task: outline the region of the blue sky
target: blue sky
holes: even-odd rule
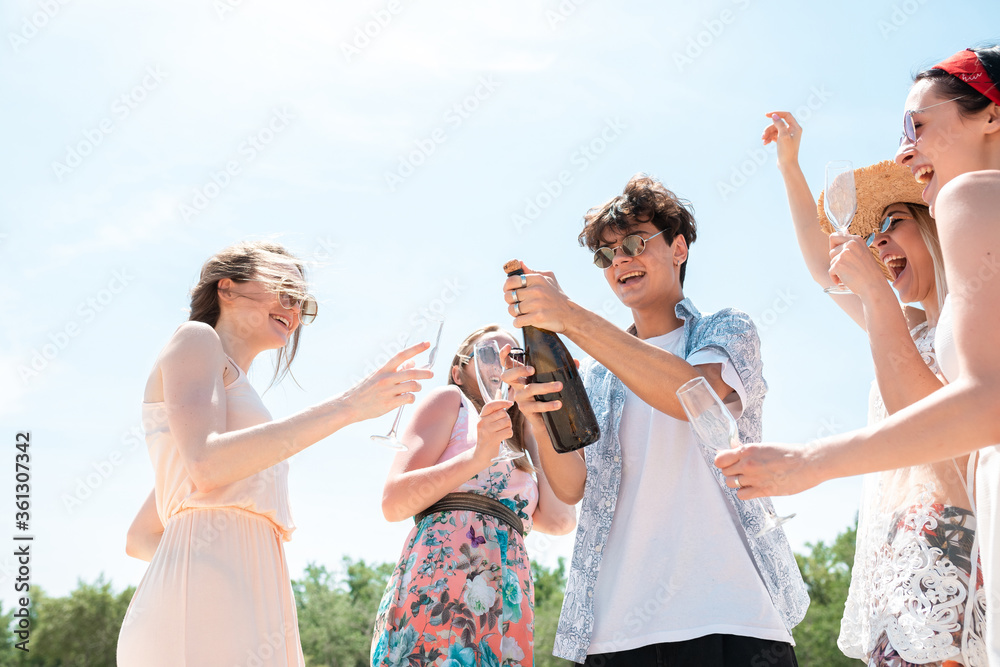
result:
[[[864,424],[872,369],[865,336],[812,283],[799,256],[772,148],[759,147],[766,111],[796,111],[805,130],[801,162],[817,196],[826,160],[849,159],[862,166],[894,154],[910,74],[968,45],[999,38],[982,30],[1000,24],[1000,5],[984,2],[794,2],[610,3],[576,0],[438,5],[399,0],[355,3],[163,0],[70,2],[12,0],[1,5],[0,90],[4,90],[0,206],[0,375],[0,419],[12,470],[15,432],[31,430],[33,582],[58,595],[104,572],[118,587],[139,582],[146,565],[124,555],[125,531],[152,485],[153,473],[137,430],[143,385],[157,353],[186,314],[187,294],[207,256],[238,239],[273,238],[307,260],[320,302],[320,318],[304,332],[294,376],[263,396],[276,418],[345,390],[429,317],[445,314],[444,360],[470,330],[488,322],[510,325],[501,296],[502,262],[516,256],[535,268],[553,270],[570,297],[624,327],[631,321],[576,242],[583,212],[617,193],[634,172],[649,171],[694,204],[700,234],[691,252],[686,292],[704,312],[735,305],[759,321],[769,393],[765,406],[765,438],[799,442]],[[336,566],[342,556],[394,561],[410,524],[386,524],[378,506],[391,454],[367,440],[392,422],[387,417],[344,429],[291,460],[292,507],[299,527],[287,551],[293,577],[310,561]],[[849,478],[776,503],[779,511],[799,514],[786,528],[794,547],[832,538],[854,519],[861,480]],[[530,537],[532,555],[548,565],[571,552],[571,538]],[[0,600],[11,601],[10,558],[0,557]],[[250,375],[261,391],[271,377],[270,360],[261,357]],[[13,497],[13,473],[0,478],[0,493]]]

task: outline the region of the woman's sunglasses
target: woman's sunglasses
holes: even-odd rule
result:
[[[619,246],[598,248],[594,253],[594,263],[598,268],[603,269],[610,267],[613,263],[616,251],[620,248],[625,256],[630,257],[635,257],[641,254],[644,250],[648,241],[662,234],[665,230],[664,229],[646,239],[636,234],[630,235],[625,237]]]
[[[890,215],[885,218],[881,223],[878,229],[872,232],[866,237],[865,242],[868,247],[872,246],[877,235],[886,233],[893,228],[895,224],[904,220],[908,220],[911,218],[903,217],[894,217]]]
[[[282,290],[276,293],[279,303],[283,308],[290,310],[299,307],[299,320],[302,325],[307,325],[315,321],[318,311],[318,305],[314,297],[308,294],[303,297],[298,297],[287,291]],[[260,300],[252,296],[244,294],[235,293],[235,296],[246,298],[253,300]]]
[[[299,319],[302,325],[306,325],[311,324],[315,320],[318,313],[318,303],[311,295],[307,295],[303,298],[296,297],[286,292],[282,291],[278,293],[278,302],[284,309],[289,309],[299,308]]]
[[[907,142],[911,143],[916,143],[916,132],[914,122],[912,116],[916,113],[920,113],[928,109],[961,99],[968,96],[964,95],[918,109],[905,111],[903,123],[903,135],[900,139],[900,146]]]

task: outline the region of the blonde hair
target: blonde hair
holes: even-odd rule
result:
[[[923,240],[932,259],[933,264],[937,298],[939,310],[943,305],[948,292],[947,282],[944,270],[943,257],[938,236],[935,220],[930,214],[927,206],[911,204],[905,204],[917,225]]]
[[[490,324],[474,331],[465,338],[459,346],[449,368],[448,384],[456,385],[465,396],[478,410],[482,409],[484,403],[473,396],[465,385],[460,385],[455,382],[451,369],[465,367],[473,358],[473,353],[476,342],[484,335],[497,332],[506,333],[516,340],[514,336],[496,324]],[[515,403],[508,411],[512,421],[514,436],[507,440],[512,449],[519,452],[524,451],[524,445],[522,441],[522,434],[524,427],[524,417]],[[534,469],[527,456],[517,458],[513,461],[516,468],[532,473]]]
[[[244,283],[255,280],[264,283],[266,289],[275,292],[283,291],[297,298],[305,298],[307,291],[303,263],[280,244],[267,241],[253,241],[234,244],[218,252],[204,263],[197,284],[191,289],[190,312],[189,321],[203,322],[215,328],[221,313],[218,295],[218,285],[220,280],[227,278],[237,283]],[[297,352],[302,327],[296,329],[285,346],[277,350],[274,374],[269,387],[290,373],[290,366]],[[303,277],[302,281],[289,281],[287,266],[292,263]]]

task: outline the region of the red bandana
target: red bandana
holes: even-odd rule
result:
[[[997,88],[997,84],[991,80],[979,59],[972,49],[968,49],[959,52],[933,67],[951,74],[966,83],[995,103],[1000,105],[1000,92]]]

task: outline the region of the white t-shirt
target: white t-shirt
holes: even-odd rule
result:
[[[594,626],[588,654],[612,653],[658,643],[683,641],[711,634],[728,634],[787,642],[792,641],[749,554],[738,521],[707,464],[689,424],[653,409],[627,388],[619,435],[623,460],[621,483],[613,520],[594,591]],[[723,363],[723,380],[737,392],[725,401],[737,419],[745,402],[745,391],[736,369],[724,352],[713,347],[694,352],[686,361],[693,365]],[[683,358],[686,343],[683,327],[645,341]]]

